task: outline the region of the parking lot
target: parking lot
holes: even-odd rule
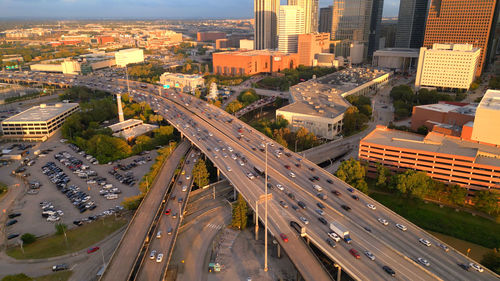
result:
[[[6,236],[15,233],[31,233],[37,236],[49,235],[55,232],[54,223],[61,222],[65,224],[70,228],[77,227],[74,221],[81,221],[82,224],[100,215],[111,215],[116,208],[122,202],[124,198],[139,194],[138,184],[141,178],[146,174],[156,158],[156,151],[131,157],[111,164],[92,164],[93,159],[72,149],[69,144],[60,142],[59,138],[54,137],[44,143],[39,143],[29,150],[28,158],[34,159],[22,174],[28,175],[27,181],[33,183],[37,182],[40,186],[32,189],[30,183],[25,187],[28,192],[19,200],[14,203],[8,213],[20,213],[21,215],[14,218],[18,222],[6,227]],[[8,166],[1,169],[1,176],[6,176],[21,165],[21,161],[15,161]],[[33,152],[39,149],[42,153],[35,157]],[[14,243],[16,239],[12,239],[8,243]]]

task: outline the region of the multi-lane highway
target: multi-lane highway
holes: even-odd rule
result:
[[[366,196],[356,191],[348,191],[351,187],[300,156],[280,146],[255,130],[219,109],[192,97],[171,90],[162,92],[162,96],[157,96],[160,88],[131,82],[132,96],[136,101],[146,101],[206,154],[244,197],[255,210],[255,203],[264,191],[263,176],[258,177],[253,167],[264,167],[265,155],[262,151],[267,144],[270,185],[273,199],[269,201],[269,230],[279,241],[306,280],[325,280],[329,278],[308,253],[308,249],[298,238],[294,229],[290,227],[290,221],[295,221],[306,228],[306,235],[321,249],[353,277],[360,280],[384,280],[390,277],[381,267],[389,266],[396,272],[395,278],[401,280],[495,280],[499,276],[486,269],[482,273],[474,270],[464,271],[459,265],[474,262],[451,248],[446,251],[442,242]],[[108,81],[107,79],[91,77],[76,77],[71,81],[66,78],[56,78],[65,83],[76,85],[86,85],[92,88],[123,92],[127,82],[120,80]],[[329,227],[318,220],[322,216],[328,224],[333,221],[340,223],[350,231],[353,242],[349,244],[340,241],[334,249],[325,241],[328,237]],[[326,199],[319,198],[313,184],[321,186]],[[348,252],[353,248],[361,254],[359,260]],[[364,251],[369,251],[375,256],[374,261],[364,255]],[[428,247],[419,241],[421,237],[432,243]],[[288,243],[279,238],[281,232],[288,236]],[[395,224],[405,225],[406,231],[398,229]],[[259,206],[259,218],[263,216],[263,206]],[[427,266],[418,261],[419,258],[427,260]],[[248,178],[247,173],[254,173],[255,179]],[[306,205],[305,209],[298,207],[299,201]],[[378,221],[379,218],[387,221],[387,226]],[[286,202],[287,208],[282,207],[280,201]],[[373,205],[375,209],[369,208],[367,204]],[[21,77],[25,81],[29,80],[25,77]]]
[[[179,227],[182,221],[184,209],[186,205],[193,181],[192,171],[200,153],[193,151],[187,155],[182,171],[178,176],[175,182],[164,209],[163,214],[157,225],[154,238],[149,244],[146,253],[147,253],[142,262],[136,279],[145,281],[152,280],[163,280],[168,266],[175,243]],[[158,257],[161,253],[161,258]]]

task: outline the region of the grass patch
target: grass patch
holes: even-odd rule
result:
[[[34,281],[65,281],[69,280],[69,279],[73,273],[72,271],[67,270],[65,271],[61,271],[51,274],[33,278]]]
[[[391,194],[371,193],[371,197],[407,219],[423,229],[440,233],[477,244],[491,249],[500,247],[500,224],[482,217],[474,216],[472,214],[460,211],[456,212],[454,208],[445,207],[441,208],[437,205],[433,203],[425,203],[421,201],[411,199],[401,198]]]
[[[7,185],[3,184],[5,183],[0,183],[0,201],[7,193],[8,189]]]
[[[24,246],[24,254],[19,247],[14,247],[7,250],[8,255],[16,259],[39,259],[53,257],[67,254],[75,252],[89,247],[100,241],[117,230],[128,222],[128,220],[124,218],[116,218],[113,216],[108,216],[108,217],[70,230],[66,232],[68,241],[68,244],[65,243],[64,235],[54,235],[46,238],[40,239],[32,244]]]

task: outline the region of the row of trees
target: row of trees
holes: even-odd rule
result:
[[[129,76],[134,78],[139,81],[143,82],[154,83],[158,82],[160,77],[165,71],[160,65],[153,63],[142,63],[138,64],[133,64],[128,67],[128,72]]]
[[[439,93],[435,90],[430,91],[426,89],[420,89],[416,94],[409,85],[400,85],[392,88],[390,96],[393,101],[394,111],[395,117],[397,120],[406,118],[411,116],[412,112],[413,106],[438,103],[440,101],[460,101],[465,98],[465,94],[461,93],[455,94],[451,94]]]
[[[366,124],[371,118],[372,113],[371,100],[365,96],[358,95],[354,96],[349,96],[346,98],[348,102],[352,104],[346,111],[344,114],[344,118],[343,131],[344,136],[349,136],[358,132],[366,128]]]
[[[253,89],[247,89],[243,91],[242,91],[237,98],[238,99],[231,102],[227,105],[225,110],[229,113],[233,114],[243,108],[260,99],[260,97],[255,93],[257,92]]]
[[[246,228],[248,221],[248,207],[246,202],[243,197],[239,192],[238,194],[237,201],[232,204],[232,219],[231,226],[240,230],[242,230]]]

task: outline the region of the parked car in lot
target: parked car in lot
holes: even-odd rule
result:
[[[8,241],[9,240],[13,239],[19,236],[21,234],[17,233],[14,233],[7,236]]]
[[[8,221],[6,224],[6,226],[10,226],[18,222],[16,219],[15,219]]]
[[[21,216],[21,213],[12,213],[8,215],[8,218],[12,218],[11,219],[16,217]]]

